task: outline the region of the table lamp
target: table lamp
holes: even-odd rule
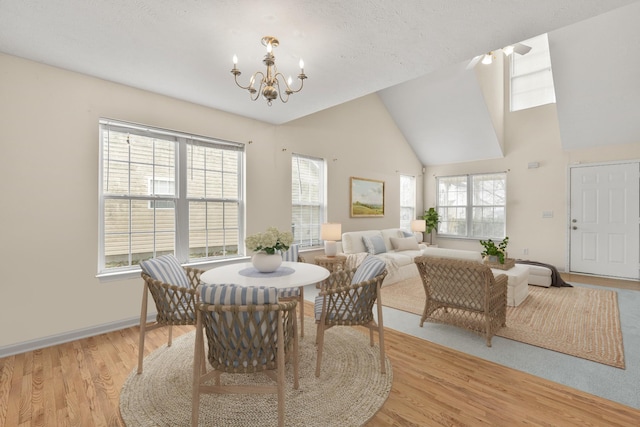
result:
[[[420,232],[420,237],[418,241],[421,242],[423,241],[423,234],[426,230],[426,221],[423,219],[417,219],[411,221],[411,230],[414,232]]]
[[[337,223],[325,223],[321,225],[321,239],[324,240],[324,245],[325,255],[331,257],[335,256],[337,253],[337,248],[336,241],[341,240],[341,224]]]

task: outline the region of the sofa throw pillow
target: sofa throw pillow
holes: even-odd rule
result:
[[[391,238],[391,243],[396,251],[413,250],[419,250],[418,242],[417,242],[416,238],[412,236],[413,237],[395,238]]]
[[[381,236],[377,236],[362,236],[363,242],[369,254],[374,255],[386,252],[386,247],[384,242]]]
[[[354,284],[360,283],[372,279],[383,272],[385,270],[386,266],[385,262],[381,259],[375,256],[368,255],[365,259],[360,265],[355,272],[351,283]]]
[[[146,260],[140,262],[140,266],[143,272],[144,272],[154,279],[165,283],[182,287],[190,287],[190,281],[181,265],[177,259],[173,254],[169,254]]]
[[[415,237],[414,233],[406,230],[401,230],[403,237]]]

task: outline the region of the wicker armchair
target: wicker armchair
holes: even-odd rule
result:
[[[195,325],[196,321],[195,314],[196,288],[200,282],[200,275],[205,271],[187,267],[182,267],[173,255],[166,255],[151,260],[143,261],[141,265],[142,271],[141,275],[144,281],[140,322],[139,352],[137,373],[141,374],[143,370],[145,332],[164,326],[168,326],[168,346],[172,346],[172,325]],[[155,323],[147,325],[148,296],[150,292],[156,306],[157,313]]]
[[[380,287],[387,273],[386,269],[371,279],[356,284],[352,284],[357,269],[335,271],[323,282],[323,286],[315,302],[315,316],[317,327],[317,352],[316,377],[320,376],[325,331],[334,326],[354,326],[359,325],[369,328],[370,334],[370,346],[374,345],[373,331],[377,329],[379,338],[381,372],[385,374],[384,335],[382,311],[380,296]],[[373,313],[373,307],[377,300],[377,323]]]
[[[426,320],[453,325],[468,329],[485,337],[487,346],[491,348],[491,340],[496,331],[506,325],[507,275],[494,276],[490,268],[478,262],[426,257],[422,256],[415,259],[423,283],[426,296],[425,307],[420,322],[421,328]]]
[[[262,287],[242,287],[234,285],[204,285],[199,288],[200,301],[197,305],[197,322],[193,369],[192,426],[198,426],[200,393],[278,393],[278,426],[284,426],[285,395],[285,359],[293,362],[294,389],[299,389],[298,370],[298,343],[296,313],[297,301],[293,300],[282,303],[278,302],[277,289]],[[265,385],[221,385],[220,377],[222,373],[233,374],[248,374],[262,372],[277,382],[275,386]],[[207,372],[203,328],[206,332],[209,365],[214,369]],[[214,385],[206,384],[210,379],[214,381]]]

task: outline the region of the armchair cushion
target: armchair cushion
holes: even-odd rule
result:
[[[278,293],[276,288],[264,287],[245,287],[232,284],[217,284],[215,285],[204,285],[200,286],[200,297],[202,302],[209,304],[236,305],[251,305],[274,304],[278,303]]]
[[[140,262],[140,266],[143,271],[152,278],[168,284],[189,288],[190,286],[190,281],[179,261],[177,259],[172,253]]]
[[[387,249],[382,236],[373,235],[375,236],[362,236],[363,241],[368,253],[372,255],[380,254],[381,253],[386,253]]]
[[[381,259],[375,256],[368,255],[360,265],[355,272],[351,283],[355,284],[370,280],[382,273],[386,267],[386,263]]]

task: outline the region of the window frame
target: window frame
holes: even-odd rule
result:
[[[321,234],[321,225],[326,222],[327,214],[327,163],[325,159],[317,157],[296,153],[292,153],[291,158],[291,181],[292,179],[291,194],[292,213],[291,222],[292,232],[294,236],[294,243],[298,243],[299,247],[307,249],[319,247],[322,245]],[[298,163],[302,159],[317,163],[321,175],[317,184],[318,188],[318,196],[319,203],[315,205],[307,203],[303,204],[301,203],[297,204],[294,199],[294,194],[295,188],[294,183],[294,163],[297,159]],[[296,208],[298,206],[317,206],[318,210],[318,223],[314,225],[312,222],[296,225],[294,217]],[[296,233],[296,228],[309,227],[311,231],[311,226],[315,226],[309,239],[304,239]],[[317,235],[317,239],[312,238]]]
[[[412,175],[404,174],[400,174],[399,182],[400,184],[399,192],[400,196],[400,219],[399,227],[402,229],[411,230],[411,221],[416,219],[417,199],[417,181],[416,176]],[[403,178],[408,178],[412,181],[413,193],[410,197],[412,200],[412,206],[407,206],[403,205],[404,198],[403,195],[403,186],[402,184]],[[412,213],[407,223],[403,224],[403,209],[410,209]]]
[[[509,57],[509,111],[514,112],[521,111],[545,105],[556,103],[556,98],[548,39],[548,35],[545,33],[521,42],[522,44],[531,45],[532,49],[528,54],[521,56],[514,52]],[[534,99],[530,99],[528,103],[520,99],[521,107],[514,109],[514,97],[523,97],[523,93],[518,93],[514,95],[514,80],[526,80],[531,86],[531,81],[540,80],[545,80],[545,86],[537,88],[536,92],[540,92],[546,90],[550,93],[545,96],[541,95]],[[531,55],[536,55],[541,58],[544,54],[544,66],[533,69],[516,75],[515,71],[518,61],[530,61]],[[540,41],[543,37],[545,41]],[[540,46],[544,43],[544,47]]]
[[[136,222],[130,215],[128,219],[128,231],[123,232],[129,240],[127,253],[121,255],[128,257],[128,265],[111,267],[107,266],[106,249],[106,201],[113,200],[145,201],[145,207],[152,209],[154,201],[170,201],[175,203],[175,207],[155,207],[156,210],[165,211],[173,209],[173,253],[181,263],[202,264],[216,260],[237,258],[244,255],[244,247],[245,221],[244,217],[245,145],[241,143],[201,136],[111,119],[101,118],[99,122],[99,169],[98,246],[97,278],[140,273],[139,261],[134,260],[136,252],[132,251],[131,240],[134,233],[131,226]],[[202,145],[213,148],[226,149],[237,153],[237,199],[221,198],[226,202],[237,203],[238,243],[237,254],[222,257],[190,258],[189,235],[189,201],[216,200],[215,198],[188,197],[187,190],[187,148],[191,145]],[[169,178],[162,176],[151,176],[141,173],[136,177],[146,182],[161,179],[174,183],[174,194],[151,194],[154,190],[132,192],[131,188],[125,190],[126,194],[105,193],[105,169],[105,164],[110,160],[105,157],[105,143],[109,143],[109,133],[114,131],[139,136],[155,138],[173,143],[173,175]],[[155,238],[159,231],[154,224],[152,228],[154,239],[152,256],[157,256],[157,249]],[[124,162],[130,174],[133,162],[130,152]]]
[[[449,238],[470,239],[502,239],[506,236],[507,216],[507,173],[502,171],[485,173],[466,174],[436,177],[436,195],[437,193],[436,208],[442,221],[438,224],[438,236]],[[474,204],[474,196],[475,192],[474,183],[475,178],[490,177],[494,175],[498,175],[502,177],[504,196],[504,204]],[[497,235],[474,234],[474,223],[491,224],[491,221],[474,221],[474,215],[475,209],[486,208],[503,209],[504,222],[502,224],[502,233]],[[443,205],[440,190],[440,186],[441,180],[448,179],[459,179],[465,177],[466,192],[464,204],[455,204]],[[464,209],[465,219],[466,234],[457,234],[447,233],[443,230],[443,226],[449,222],[447,212],[448,209]],[[495,197],[495,191],[492,197]]]

